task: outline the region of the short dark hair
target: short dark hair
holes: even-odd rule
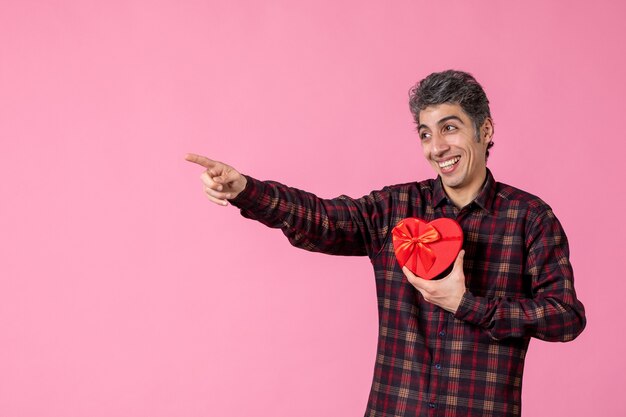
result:
[[[442,72],[432,73],[412,87],[409,92],[409,104],[411,112],[417,125],[419,126],[419,115],[421,111],[430,106],[445,104],[459,104],[472,121],[475,129],[476,139],[480,140],[480,128],[486,119],[491,116],[488,99],[482,87],[471,74],[462,71],[452,70],[447,70]],[[489,157],[489,150],[493,145],[493,140],[487,145],[486,156]]]

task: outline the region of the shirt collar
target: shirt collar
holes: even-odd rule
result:
[[[497,189],[496,182],[490,170],[487,169],[485,182],[481,190],[474,200],[476,204],[487,211],[489,211],[493,204]]]
[[[432,197],[433,207],[437,207],[445,202],[448,202],[447,194],[446,194],[442,184],[441,176],[438,176],[435,181],[432,193]]]
[[[488,211],[491,207],[496,194],[496,183],[491,171],[487,168],[485,183],[478,194],[473,201],[478,206]],[[448,198],[443,187],[442,181],[440,176],[438,176],[434,185],[432,195],[433,206],[436,207],[444,203],[453,204]]]

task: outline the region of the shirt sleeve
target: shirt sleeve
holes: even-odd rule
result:
[[[281,229],[293,246],[316,252],[337,255],[364,255],[375,256],[381,248],[388,233],[389,202],[390,196],[385,190],[374,192],[359,199],[342,196],[332,199],[322,199],[313,194],[272,181],[260,181],[246,175],[247,182],[246,187],[235,199],[230,200],[231,204],[239,208],[244,217],[259,221],[269,227]]]
[[[577,299],[574,287],[573,271],[569,259],[569,250],[566,236],[559,222],[549,208],[541,216],[537,216],[531,227],[526,239],[527,250],[524,277],[530,279],[532,297],[523,299],[478,297],[466,292],[454,317],[481,327],[496,341],[511,337],[534,337],[548,341],[571,341],[582,332],[586,324],[584,305]]]

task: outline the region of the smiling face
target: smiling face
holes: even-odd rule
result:
[[[445,104],[429,106],[419,112],[418,131],[424,156],[441,178],[445,190],[447,194],[457,206],[462,207],[472,201],[479,192],[486,177],[486,150],[493,134],[493,125],[490,118],[486,118],[477,136],[472,120],[463,110],[459,104]]]

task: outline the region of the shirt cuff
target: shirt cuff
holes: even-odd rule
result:
[[[228,200],[232,205],[243,210],[251,208],[255,206],[258,202],[258,197],[263,194],[264,186],[262,181],[257,180],[247,175],[242,174],[246,179],[246,186],[235,198]]]
[[[487,306],[484,297],[476,297],[468,291],[466,291],[463,296],[455,314],[454,317],[460,320],[482,327],[487,310]]]

